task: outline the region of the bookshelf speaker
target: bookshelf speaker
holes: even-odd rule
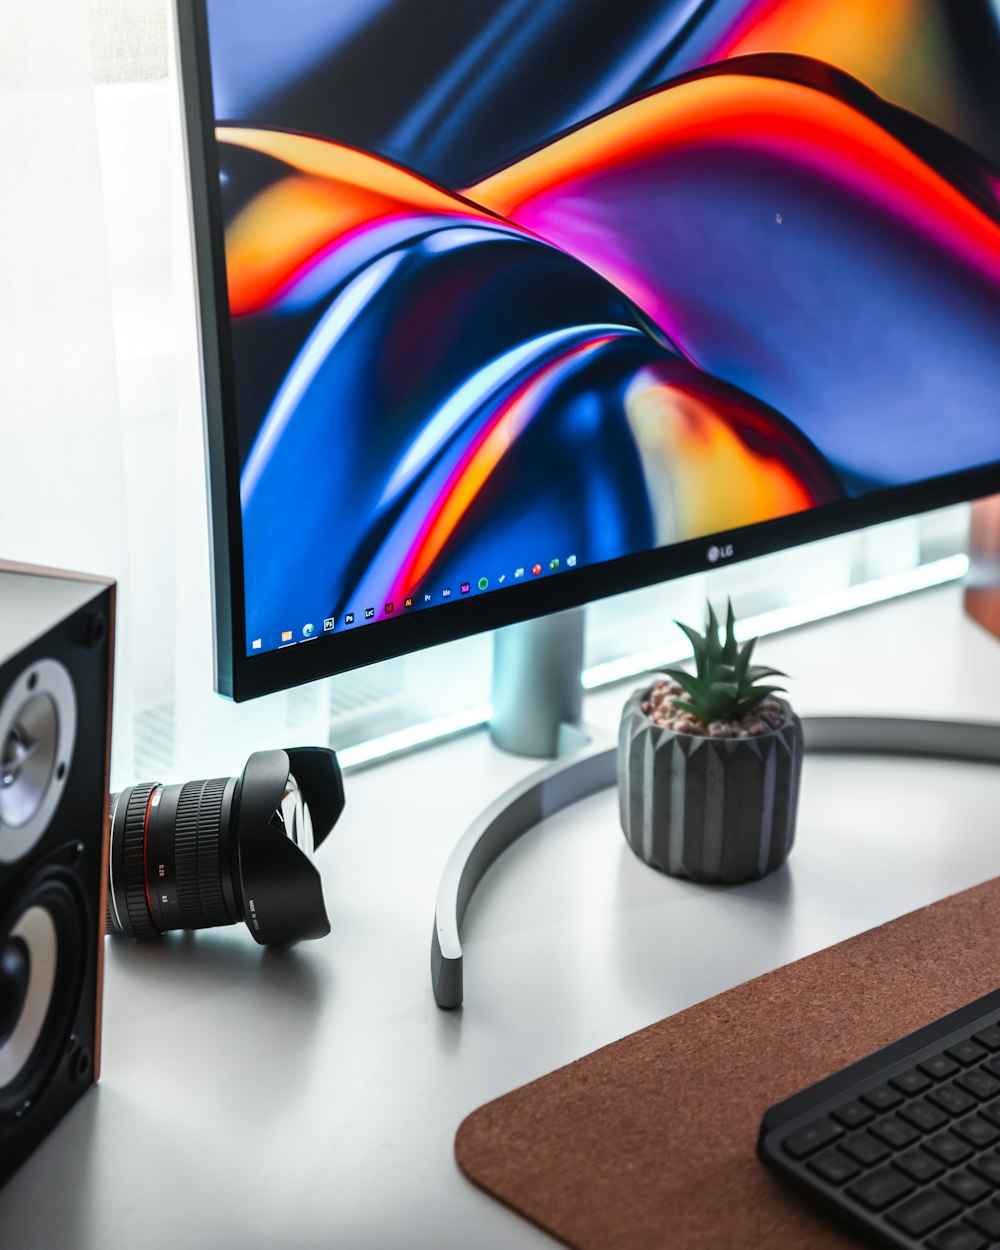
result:
[[[99,1077],[114,622],[114,584],[105,580],[0,562],[0,1185]]]

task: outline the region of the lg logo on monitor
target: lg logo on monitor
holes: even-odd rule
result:
[[[726,560],[732,558],[734,554],[734,549],[732,544],[726,544],[721,546],[717,545],[710,546],[707,552],[707,558],[709,563],[713,564],[717,563],[721,560]]]

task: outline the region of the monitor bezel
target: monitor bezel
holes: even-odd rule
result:
[[[228,296],[205,0],[176,0],[176,30],[195,270],[211,535],[214,614],[214,679],[217,692],[239,702],[472,635],[583,605],[597,600],[896,519],[1000,492],[1000,460],[961,472],[876,491],[786,516],[552,574],[530,581],[324,635],[256,655],[247,655],[239,466],[231,340],[228,331]],[[727,554],[709,558],[712,548]]]

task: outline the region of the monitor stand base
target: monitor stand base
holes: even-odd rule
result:
[[[500,796],[471,825],[450,855],[439,885],[431,952],[431,977],[436,1003],[445,1010],[460,1007],[463,1000],[463,956],[459,929],[473,893],[492,864],[514,842],[544,818],[616,782],[617,749],[605,731],[593,730],[590,745],[547,765]],[[890,754],[995,763],[1000,763],[1000,724],[899,718],[837,716],[806,718],[803,722],[807,752]]]

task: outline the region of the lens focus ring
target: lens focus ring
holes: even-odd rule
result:
[[[146,822],[150,798],[159,787],[155,784],[142,784],[134,787],[128,801],[125,818],[123,841],[123,872],[125,903],[129,920],[137,938],[149,938],[157,936],[158,932],[150,916],[147,895],[145,861]]]
[[[175,824],[176,834],[176,876],[178,901],[185,928],[203,928],[231,924],[232,920],[226,909],[221,882],[220,838],[222,805],[228,778],[190,782],[183,786],[178,802]]]
[[[121,935],[123,931],[115,912],[109,889],[106,901],[105,918],[105,932],[111,934]]]

